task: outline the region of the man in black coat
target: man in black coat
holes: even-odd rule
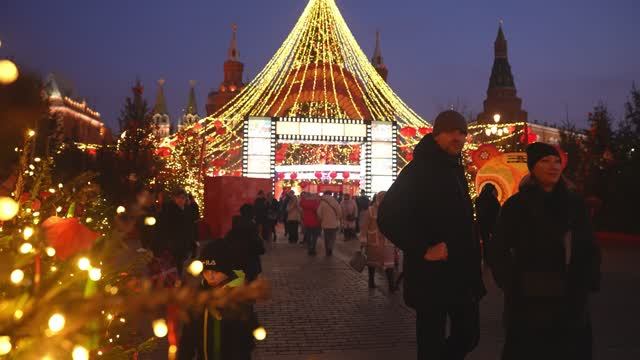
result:
[[[477,346],[479,335],[479,299],[486,293],[482,281],[479,243],[473,235],[473,209],[463,168],[461,164],[461,152],[466,139],[467,127],[464,117],[455,111],[444,111],[435,119],[433,133],[424,137],[414,150],[414,158],[403,170],[388,191],[379,209],[378,224],[381,232],[404,252],[404,296],[406,304],[416,310],[416,332],[418,348],[418,359],[462,359]],[[450,322],[450,336],[445,337],[447,317]]]
[[[158,225],[159,244],[154,251],[155,256],[162,256],[163,252],[168,252],[173,256],[179,276],[182,274],[183,264],[189,256],[194,256],[197,250],[197,228],[195,214],[190,207],[187,206],[187,193],[182,189],[178,189],[173,194],[173,200],[164,206],[159,216]]]

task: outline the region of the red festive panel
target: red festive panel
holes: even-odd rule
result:
[[[271,192],[272,184],[271,179],[262,179],[241,177],[225,176],[219,177],[209,177],[205,178],[204,200],[204,218],[211,231],[211,235],[215,238],[221,237],[230,230],[232,216],[239,214],[239,210],[242,205],[246,203],[253,203],[259,190],[263,190],[265,193]]]

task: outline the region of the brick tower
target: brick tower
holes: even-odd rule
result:
[[[507,46],[507,42],[502,28],[502,24],[500,24],[494,46],[494,61],[488,88],[483,112],[478,115],[477,119],[477,123],[482,124],[503,124],[521,122],[526,122],[528,114],[522,108],[522,100],[518,97],[514,79],[508,59]]]
[[[237,25],[233,24],[232,29],[232,37],[230,46],[228,52],[227,59],[224,64],[224,80],[219,87],[217,91],[213,91],[209,93],[206,106],[207,115],[211,115],[221,108],[238,94],[244,86],[244,84],[242,80],[244,64],[239,61],[239,54],[237,44]]]

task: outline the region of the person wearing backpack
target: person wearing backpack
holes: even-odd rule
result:
[[[506,337],[502,356],[503,360],[549,359],[554,360],[592,360],[592,344],[591,325],[588,304],[589,294],[599,289],[601,257],[584,201],[569,189],[567,183],[562,177],[562,166],[559,152],[555,147],[542,143],[532,143],[527,149],[529,176],[520,186],[520,191],[505,202],[499,217],[496,235],[488,253],[493,274],[497,284],[504,292],[504,320]]]
[[[340,226],[340,220],[342,217],[340,205],[336,199],[332,195],[332,191],[326,191],[320,199],[320,203],[317,210],[317,214],[323,231],[325,243],[325,256],[332,256],[333,246],[335,242],[338,230]]]

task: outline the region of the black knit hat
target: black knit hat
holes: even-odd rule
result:
[[[204,266],[204,270],[212,270],[228,274],[232,274],[234,269],[237,269],[238,265],[233,252],[228,242],[222,239],[218,239],[213,241],[204,248],[201,254],[200,259]]]
[[[466,134],[468,132],[467,127],[467,123],[464,117],[459,113],[453,110],[446,110],[448,111],[441,112],[436,118],[434,122],[433,129],[433,134],[434,136],[442,132],[447,132],[451,131],[458,130]]]
[[[536,142],[529,145],[526,150],[527,156],[527,164],[529,171],[532,171],[538,161],[547,156],[553,155],[554,156],[561,157],[556,147],[545,143],[540,142]]]

